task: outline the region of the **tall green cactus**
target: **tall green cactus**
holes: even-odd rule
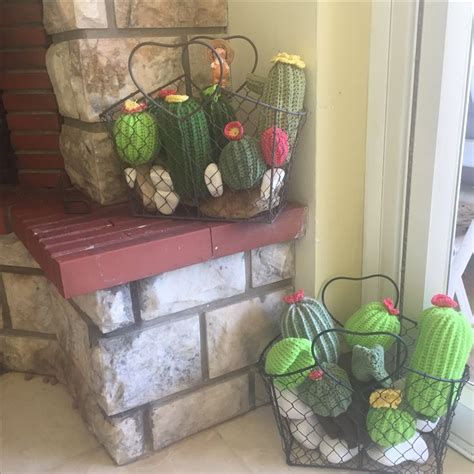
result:
[[[211,161],[211,147],[209,130],[205,114],[200,105],[188,96],[176,95],[165,95],[163,105],[167,108],[157,113],[158,122],[162,133],[162,140],[167,156],[166,163],[172,179],[175,190],[181,198],[186,199],[189,203],[196,204],[199,198],[208,196],[208,191],[204,179],[204,171]]]
[[[272,59],[273,65],[266,79],[251,73],[247,78],[247,87],[261,96],[261,102],[270,105],[276,109],[261,106],[258,125],[259,134],[269,128],[278,127],[286,131],[289,139],[290,151],[295,142],[300,118],[296,115],[292,115],[286,112],[301,112],[303,108],[306,84],[304,68],[305,64],[299,56],[280,53]]]
[[[410,364],[410,368],[433,377],[445,379],[457,379],[461,378],[473,344],[473,334],[469,323],[464,315],[454,309],[458,304],[445,295],[435,295],[431,302],[436,306],[426,309],[422,314],[419,325],[419,335]],[[428,418],[438,417],[444,415],[454,400],[450,399],[451,395],[452,383],[435,380],[426,376],[410,371],[407,377],[406,384],[407,399],[412,408],[418,413]]]
[[[295,293],[287,296],[282,299],[289,305],[284,310],[281,319],[281,332],[283,337],[288,337],[305,338],[311,341],[319,334],[326,330],[335,328],[333,322],[325,307],[318,301],[304,296],[303,289]],[[338,337],[335,332],[330,332],[318,338],[315,348],[315,355],[318,363],[323,362],[337,363],[340,352],[340,345]]]
[[[225,126],[224,134],[229,141],[222,150],[219,161],[219,166],[224,182],[230,187],[235,190],[240,190],[249,189],[257,185],[267,168],[263,160],[258,142],[254,138],[243,135],[244,131],[240,122],[231,122]]]

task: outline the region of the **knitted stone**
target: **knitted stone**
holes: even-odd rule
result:
[[[219,165],[224,183],[234,190],[238,190],[249,189],[257,185],[266,170],[266,166],[262,158],[258,143],[252,137],[244,136],[243,126],[238,122],[231,122],[224,128],[224,134],[229,141],[222,150],[219,161]]]
[[[127,100],[124,105],[122,110],[122,114],[115,122],[113,128],[113,135],[117,153],[122,160],[133,165],[137,165],[145,163],[153,159],[156,155],[160,147],[160,142],[158,134],[157,122],[153,115],[146,111],[148,106],[144,103],[140,104],[131,100]]]
[[[166,110],[157,111],[158,122],[163,135],[162,140],[167,156],[166,165],[173,181],[176,192],[189,203],[195,205],[199,199],[209,195],[204,178],[204,171],[211,161],[211,145],[209,131],[205,113],[199,104],[187,96],[171,94],[165,96],[162,105]]]
[[[391,389],[387,390],[376,390],[370,397],[370,407],[367,417],[367,428],[369,435],[374,442],[383,447],[395,446],[411,438],[416,433],[416,422],[413,416],[408,412],[398,408],[401,401],[401,392]]]
[[[398,317],[399,311],[394,307],[393,302],[390,298],[386,298],[383,303],[377,302],[368,303],[357,311],[349,318],[344,327],[348,330],[361,333],[374,332],[387,332],[396,335],[400,334],[400,323]],[[392,345],[395,341],[395,337],[380,334],[367,336],[354,334],[345,334],[346,340],[350,346],[359,345],[370,348],[379,345],[386,349]]]
[[[298,393],[301,399],[318,415],[325,417],[336,417],[347,410],[352,400],[352,390],[348,375],[343,369],[335,364],[322,362],[324,363],[319,364],[325,371],[318,369],[309,373],[307,378],[298,388]]]
[[[422,314],[419,325],[419,334],[410,364],[410,368],[432,377],[447,379],[458,379],[462,377],[473,343],[473,336],[471,327],[466,317],[454,309],[458,305],[452,299],[443,295],[436,295],[432,300],[433,307],[426,309]],[[445,414],[453,401],[450,397],[453,390],[452,383],[439,381],[423,375],[410,371],[406,381],[406,392],[408,402],[415,411],[427,418],[439,417]]]
[[[323,331],[334,328],[333,322],[325,307],[318,301],[304,296],[303,289],[296,293],[285,297],[282,299],[288,305],[283,311],[281,319],[281,332],[284,337],[292,337],[305,338],[312,341]],[[340,345],[338,337],[335,332],[330,332],[318,338],[314,348],[316,358],[318,362],[326,362],[337,363],[340,352]]]
[[[267,129],[275,126],[284,130],[288,136],[290,149],[295,143],[300,117],[296,115],[289,114],[286,112],[301,112],[303,108],[306,84],[304,68],[305,64],[300,56],[283,53],[279,53],[272,60],[273,64],[267,78],[251,74],[247,77],[247,87],[254,92],[261,94],[261,101],[273,107],[261,106],[258,126],[259,134]]]
[[[274,377],[274,382],[277,387],[291,389],[295,388],[303,382],[311,369],[304,371],[303,369],[313,366],[315,362],[311,352],[311,343],[309,340],[300,338],[287,338],[281,340],[274,344],[266,355],[265,364],[265,370],[268,375],[283,375],[298,372],[296,374],[280,377]]]
[[[289,150],[288,136],[285,131],[277,127],[272,127],[265,130],[261,135],[260,140],[260,144],[263,157],[268,166],[279,167],[284,165],[288,156]]]
[[[385,387],[389,387],[392,383],[391,379],[386,377],[390,376],[385,369],[385,356],[383,347],[379,345],[375,345],[373,348],[369,348],[358,345],[354,345],[352,353],[352,372],[354,377],[361,382],[368,382],[374,379],[380,381],[386,378],[388,378],[380,384]]]
[[[219,86],[216,84],[211,86],[203,91],[203,106],[208,121],[212,150],[212,159],[217,162],[219,159],[220,153],[228,141],[224,134],[224,129],[226,124],[235,120],[235,113],[231,104],[227,98],[221,93]],[[208,97],[214,93],[211,99]]]

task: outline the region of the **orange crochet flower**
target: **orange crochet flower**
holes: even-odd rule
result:
[[[244,133],[244,129],[242,125],[239,121],[234,121],[227,123],[224,128],[224,134],[227,139],[231,141],[237,141],[241,139]]]
[[[131,100],[126,100],[122,107],[122,111],[125,113],[135,113],[143,111],[147,109],[147,105],[145,102],[141,103]]]

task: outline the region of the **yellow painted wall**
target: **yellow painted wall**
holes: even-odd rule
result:
[[[297,244],[296,266],[297,270],[296,286],[305,288],[308,294],[318,295],[323,282],[335,275],[360,275],[362,263],[363,214],[368,67],[370,35],[370,2],[307,2],[265,0],[257,1],[229,0],[229,33],[249,36],[256,44],[261,56],[257,73],[266,74],[270,66],[269,59],[279,51],[300,54],[306,62],[307,87],[305,104],[309,114],[301,139],[297,159],[294,166],[291,187],[292,198],[307,205],[309,209],[307,236]],[[329,303],[335,314],[343,318],[360,303],[360,287],[340,285],[330,295]],[[243,79],[251,52],[243,46],[237,48],[237,58],[233,71],[234,84]]]

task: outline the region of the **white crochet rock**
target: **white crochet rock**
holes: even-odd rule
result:
[[[280,414],[284,417],[294,420],[300,420],[312,416],[313,414],[312,410],[302,401],[299,399],[297,394],[293,391],[289,389],[278,389],[275,385],[275,391],[277,398],[277,403],[279,408]]]
[[[416,422],[416,427],[417,431],[424,433],[429,433],[433,431],[435,429],[439,422],[439,417],[436,421],[432,422],[431,422],[427,420],[417,419]]]
[[[132,189],[133,189],[137,177],[137,173],[136,169],[132,168],[126,168],[124,171],[125,179],[128,186]]]
[[[150,172],[150,178],[156,190],[159,191],[169,192],[174,190],[173,183],[171,178],[168,172],[161,166],[156,165],[151,167]]]
[[[350,449],[349,448],[346,441],[336,438],[334,439],[325,434],[319,446],[321,453],[326,459],[329,463],[334,464],[341,464],[349,461],[359,454],[360,449],[357,447]]]
[[[290,420],[289,422],[290,430],[296,441],[304,447],[311,450],[318,448],[325,434],[325,432],[316,416],[312,415],[306,419],[296,420]]]
[[[165,191],[157,190],[153,197],[154,202],[158,211],[162,214],[167,215],[172,215],[176,208],[179,203],[179,196],[175,192],[171,191]]]
[[[270,197],[270,193],[272,189],[273,202],[275,202],[279,193],[281,187],[283,183],[285,175],[285,170],[278,168],[273,170],[273,181],[272,178],[272,170],[268,169],[264,174],[262,180],[260,192],[260,198],[265,201],[269,201]]]
[[[211,163],[206,167],[204,175],[206,185],[210,194],[214,197],[222,196],[224,188],[223,185],[222,176],[220,171],[215,163]]]
[[[371,445],[367,450],[368,456],[375,461],[385,466],[395,466],[407,461],[412,461],[421,464],[426,463],[429,457],[429,451],[426,443],[420,434],[417,433],[410,439],[393,447],[383,448],[375,444]]]

